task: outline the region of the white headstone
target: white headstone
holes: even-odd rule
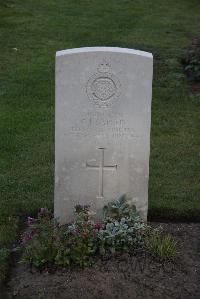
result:
[[[56,53],[56,104],[55,149],[55,215],[62,224],[72,220],[75,204],[90,205],[92,210],[96,212],[97,219],[101,217],[101,210],[104,205],[124,194],[131,198],[143,218],[147,219],[150,140],[151,106],[153,59],[152,54],[145,52],[130,49],[107,47],[93,47],[64,50]]]

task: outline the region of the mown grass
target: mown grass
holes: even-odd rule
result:
[[[184,75],[181,63],[188,45],[193,38],[200,36],[200,0],[59,0],[1,0],[0,5],[0,139],[0,248],[9,248],[16,240],[18,229],[15,219],[21,219],[26,215],[35,214],[39,207],[47,206],[52,209],[53,203],[54,141],[54,62],[55,52],[62,49],[85,46],[115,46],[135,48],[152,52],[154,56],[154,77],[152,111],[151,156],[150,163],[149,204],[149,217],[156,219],[189,220],[200,220],[200,202],[199,197],[200,191],[199,176],[200,158],[199,149],[200,115],[199,111],[200,95],[192,94]]]

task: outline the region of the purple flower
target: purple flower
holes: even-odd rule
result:
[[[32,218],[33,217],[29,217],[28,216],[27,221],[28,226],[30,226],[36,222],[36,219]]]

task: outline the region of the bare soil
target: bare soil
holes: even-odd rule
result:
[[[104,299],[111,298],[200,298],[200,223],[150,223],[155,226],[161,225],[165,231],[172,233],[177,243],[179,253],[174,262],[163,264],[145,252],[137,252],[134,256],[126,255],[106,260],[98,260],[92,268],[82,269],[75,268],[55,270],[53,274],[46,271],[40,273],[25,266],[17,265],[14,269],[8,287],[7,298],[49,298],[47,299],[70,298]]]

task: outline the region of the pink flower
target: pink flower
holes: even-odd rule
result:
[[[104,228],[104,225],[101,223],[96,223],[94,226],[95,229],[99,230]]]
[[[32,240],[35,235],[37,235],[37,231],[35,229],[33,230],[33,229],[28,232],[25,232],[22,236],[21,240],[21,244],[24,246],[30,241]]]
[[[33,234],[32,233],[28,233],[28,234],[23,235],[21,242],[21,243],[24,247],[28,242],[32,240],[33,236]]]

